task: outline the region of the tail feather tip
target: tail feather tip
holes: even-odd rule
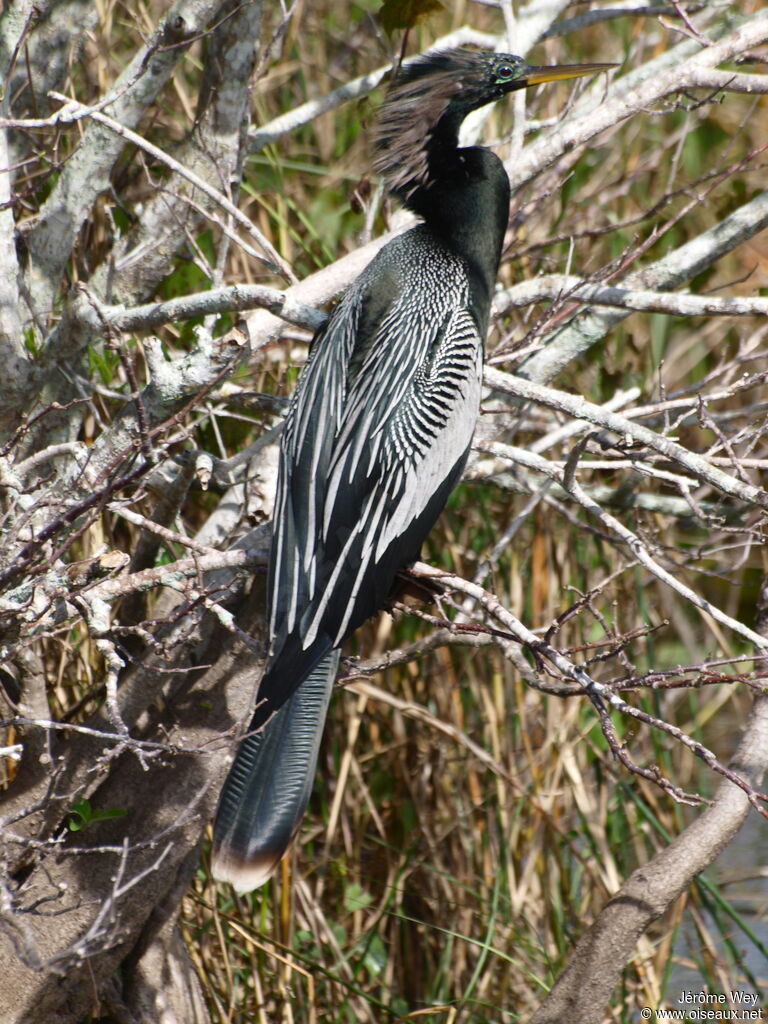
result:
[[[211,868],[212,875],[218,882],[229,882],[240,895],[253,891],[267,882],[274,872],[281,858],[282,851],[276,854],[266,853],[257,859],[245,860],[224,851],[214,852]]]

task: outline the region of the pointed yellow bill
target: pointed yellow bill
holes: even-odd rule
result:
[[[595,64],[559,65],[546,67],[528,66],[521,76],[521,82],[528,86],[537,85],[543,83],[577,78],[594,74],[609,70],[618,66],[617,64],[603,63],[593,63]]]

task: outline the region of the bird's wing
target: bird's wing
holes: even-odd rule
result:
[[[367,308],[364,288],[351,296],[316,339],[286,426],[276,513],[271,596],[273,636],[290,637],[307,651],[322,636],[335,647],[386,600],[396,572],[415,557],[464,464],[477,413],[482,346],[475,320],[469,311],[465,276],[452,273],[432,304],[415,300],[424,289],[404,288],[374,319]]]
[[[293,633],[301,610],[306,606],[314,589],[313,568],[316,563],[317,538],[324,505],[324,483],[336,436],[341,425],[347,388],[346,371],[354,346],[359,311],[355,304],[343,300],[327,324],[316,333],[308,362],[299,379],[286,420],[281,446],[278,482],[273,519],[273,536],[270,563],[270,633],[272,637]]]

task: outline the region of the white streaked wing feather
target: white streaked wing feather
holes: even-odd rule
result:
[[[468,284],[463,264],[449,253],[434,250],[424,262],[402,261],[407,273],[418,280],[407,282],[368,338],[356,336],[367,288],[365,276],[345,295],[327,329],[316,340],[288,414],[282,452],[273,553],[270,626],[272,634],[299,629],[305,649],[314,640],[327,612],[333,617],[336,644],[345,637],[355,599],[370,569],[426,506],[470,443],[479,401],[482,343],[468,307]],[[355,571],[342,580],[345,561],[355,549]],[[284,535],[289,518],[294,525],[294,549]]]

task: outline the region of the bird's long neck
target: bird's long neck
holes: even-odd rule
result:
[[[510,195],[508,178],[501,162],[491,151],[479,147],[455,148],[434,149],[430,154],[430,172],[427,184],[399,192],[401,200],[422,218],[439,241],[464,258],[470,269],[470,282],[485,320],[495,282],[508,218]]]

